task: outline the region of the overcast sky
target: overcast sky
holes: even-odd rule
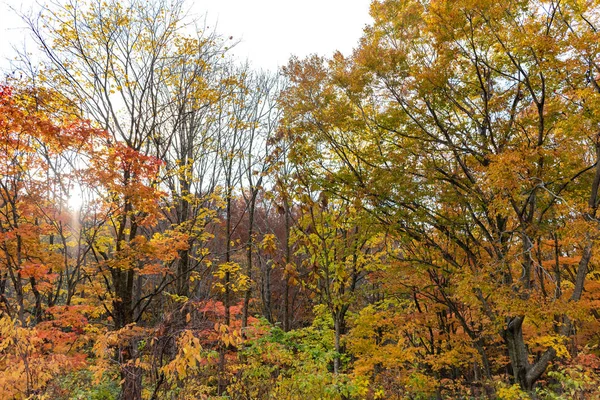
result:
[[[190,0],[188,4],[193,5],[192,11],[197,17],[205,16],[208,24],[212,29],[216,26],[217,32],[227,37],[231,36],[241,41],[234,49],[234,53],[241,59],[248,59],[255,68],[273,69],[286,64],[291,54],[302,57],[312,53],[329,56],[337,49],[348,55],[357,44],[365,25],[371,21],[368,13],[370,0],[200,0],[194,1]],[[18,17],[9,9],[11,4],[14,8],[26,10],[34,4],[35,0],[0,0],[0,41],[0,66],[7,66],[5,59],[13,56],[12,44],[21,48],[27,33]]]

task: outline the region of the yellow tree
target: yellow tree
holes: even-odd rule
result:
[[[313,201],[309,195],[310,190],[306,187],[297,223],[291,237],[291,243],[298,247],[296,254],[304,259],[303,266],[307,273],[301,280],[304,289],[310,292],[330,313],[334,324],[334,347],[335,353],[333,370],[336,375],[342,371],[341,358],[343,351],[342,339],[347,332],[347,316],[357,302],[364,287],[368,287],[368,277],[371,272],[383,269],[387,249],[385,236],[377,232],[369,216],[361,209],[360,200],[356,199],[352,202],[334,197],[330,198],[326,192],[320,192],[318,201]]]
[[[496,344],[499,339],[509,357],[512,381],[531,391],[551,362],[566,355],[564,343],[589,307],[583,295],[586,277],[593,268],[593,245],[597,235],[596,214],[600,173],[598,168],[597,71],[597,39],[598,5],[594,2],[514,1],[500,3],[488,1],[374,1],[370,10],[374,20],[350,59],[337,55],[328,64],[317,58],[291,62],[287,70],[293,85],[284,95],[287,122],[297,142],[297,159],[308,160],[326,184],[347,195],[355,192],[368,199],[365,208],[407,240],[402,257],[406,272],[396,275],[399,283],[421,282],[413,289],[433,306],[441,304],[478,352],[482,375],[490,379],[502,370]],[[543,304],[542,311],[532,306]]]

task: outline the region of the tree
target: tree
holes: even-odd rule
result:
[[[254,241],[255,231],[255,217],[258,197],[260,192],[264,190],[265,182],[276,160],[273,154],[275,145],[273,138],[276,131],[279,118],[279,111],[276,105],[277,97],[281,83],[277,76],[270,76],[266,73],[253,76],[248,78],[249,93],[247,103],[249,110],[249,116],[245,118],[248,124],[245,147],[243,154],[243,171],[245,175],[243,180],[242,191],[248,214],[248,220],[246,250],[246,268],[245,273],[249,280],[253,280],[253,254],[256,250]],[[242,323],[242,329],[248,325],[249,307],[252,294],[252,285],[249,285],[244,296]],[[246,184],[249,190],[243,189]]]
[[[2,327],[1,342],[3,379],[0,385],[2,395],[14,398],[29,397],[42,390],[57,372],[78,369],[83,359],[82,348],[86,342],[80,338],[90,315],[98,315],[99,311],[92,305],[70,305],[76,290],[81,288],[81,264],[72,260],[72,249],[78,242],[77,216],[67,207],[68,196],[84,170],[74,160],[88,157],[98,143],[106,138],[105,132],[91,127],[89,123],[73,116],[68,106],[60,102],[60,97],[51,91],[33,89],[25,85],[16,86],[0,86],[0,207],[0,254],[1,298],[0,319]]]
[[[41,322],[44,316],[43,302],[51,308],[62,295],[62,273],[69,273],[66,260],[68,248],[65,243],[55,244],[52,239],[56,236],[72,236],[63,232],[70,218],[66,203],[76,166],[69,163],[69,154],[82,154],[90,152],[95,141],[103,137],[103,132],[93,128],[87,122],[72,118],[62,118],[62,122],[55,121],[48,110],[53,106],[52,92],[2,86],[0,90],[2,135],[2,167],[0,171],[1,205],[0,230],[2,234],[2,294],[3,310],[22,324],[27,322],[26,314],[30,313],[35,322]],[[7,280],[11,283],[17,304],[11,304],[6,296]],[[33,297],[33,305],[29,303],[26,285],[30,286]]]
[[[221,38],[214,32],[206,35],[200,32],[198,37],[178,37],[174,40],[176,47],[173,57],[174,61],[170,66],[169,78],[160,87],[160,101],[167,105],[165,127],[161,134],[153,138],[154,146],[157,156],[165,162],[166,181],[173,198],[174,213],[168,215],[170,222],[185,229],[190,238],[189,249],[181,252],[177,273],[177,294],[190,297],[190,279],[192,273],[198,273],[200,262],[204,257],[200,254],[207,237],[204,230],[206,224],[214,218],[214,209],[216,190],[220,178],[217,153],[219,136],[217,129],[221,107],[232,101],[232,93],[236,84],[227,73],[230,62],[225,56],[228,49]],[[213,208],[213,212],[205,213],[209,208]]]
[[[60,88],[64,97],[78,104],[83,114],[93,119],[109,132],[110,138],[104,145],[107,152],[94,158],[90,172],[99,188],[95,195],[100,212],[95,213],[96,235],[89,238],[95,264],[111,299],[111,306],[107,309],[117,331],[140,321],[154,299],[176,280],[178,293],[188,295],[191,269],[195,268],[189,257],[201,252],[194,245],[205,240],[204,225],[215,215],[205,209],[201,193],[191,193],[198,153],[194,136],[220,93],[221,83],[209,84],[208,77],[219,68],[214,59],[226,50],[216,35],[198,33],[195,38],[182,33],[185,26],[181,2],[139,2],[134,0],[128,3],[92,1],[84,3],[75,2],[47,9],[37,18],[25,18],[48,60],[39,78],[42,84]],[[123,350],[123,396],[137,399],[141,395],[140,370],[131,366],[136,352],[134,343]],[[161,187],[163,178],[168,178],[176,208],[174,226],[168,226],[164,218],[173,215],[163,207],[167,197]],[[161,169],[165,160],[171,167],[179,163],[176,173],[165,177]],[[173,150],[172,143],[177,143],[180,148]],[[177,275],[172,279],[171,266]]]
[[[312,202],[307,195],[304,199],[304,211],[299,219],[293,240],[299,247],[298,253],[305,255],[305,262],[308,274],[302,283],[307,290],[314,293],[331,314],[334,326],[334,345],[335,353],[333,370],[336,375],[341,372],[342,337],[346,332],[346,316],[350,309],[356,302],[357,293],[369,273],[383,268],[382,258],[385,253],[384,238],[373,232],[373,226],[355,204],[328,198],[326,193],[322,191],[319,202]]]
[[[286,70],[293,84],[284,96],[287,121],[296,140],[297,160],[308,161],[317,176],[327,176],[317,182],[344,197],[365,196],[365,207],[389,229],[412,245],[401,247],[403,263],[414,272],[430,278],[415,288],[422,297],[444,306],[472,341],[488,380],[501,368],[489,361],[498,337],[509,356],[513,380],[529,391],[559,354],[564,355],[563,343],[573,331],[573,309],[588,310],[582,296],[597,231],[594,214],[597,201],[597,173],[595,99],[598,95],[595,68],[597,57],[594,41],[580,41],[596,34],[597,5],[571,2],[456,2],[384,1],[372,3],[373,26],[367,29],[359,47],[350,59],[337,54],[328,65],[315,56],[302,62],[292,61]],[[557,257],[542,245],[558,236]],[[573,254],[578,265],[575,272],[563,260]],[[532,355],[534,343],[544,343],[543,350]],[[531,305],[544,303],[544,313],[535,312]],[[552,274],[543,267],[555,259]],[[584,190],[589,200],[586,205],[580,198]],[[535,328],[523,328],[528,318]],[[583,244],[573,244],[580,237],[586,238]]]

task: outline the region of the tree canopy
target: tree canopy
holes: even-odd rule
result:
[[[54,5],[25,20],[42,53],[39,65],[25,55],[20,64],[20,79],[8,75],[0,90],[0,321],[0,397],[19,399],[55,398],[186,399],[443,399],[584,399],[600,397],[599,309],[600,67],[600,5],[597,1],[559,0],[374,0],[371,5],[372,20],[352,53],[291,59],[278,73],[259,71],[234,59],[228,40],[187,18],[183,1],[87,1]]]

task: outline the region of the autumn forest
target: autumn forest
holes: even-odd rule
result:
[[[373,0],[370,9],[372,19],[351,54],[293,58],[277,72],[262,71],[232,56],[235,41],[189,17],[185,0],[68,0],[21,16],[37,46],[36,54],[21,52],[0,83],[0,399],[600,399],[600,0]]]

